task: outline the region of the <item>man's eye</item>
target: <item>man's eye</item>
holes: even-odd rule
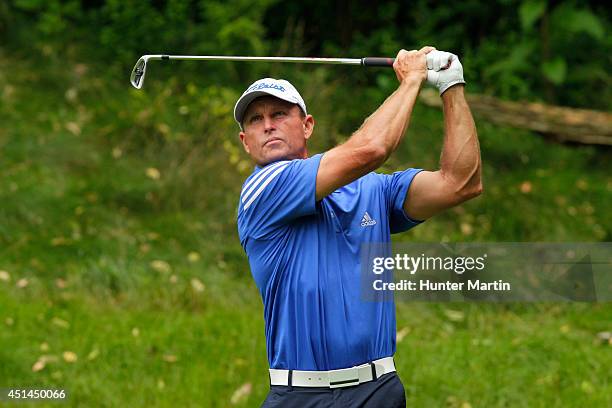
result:
[[[253,116],[252,118],[251,116],[250,122],[253,123],[261,119],[261,116]]]
[[[287,114],[283,111],[278,111],[274,113],[274,116],[284,116]]]

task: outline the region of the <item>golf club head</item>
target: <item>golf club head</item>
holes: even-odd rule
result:
[[[141,89],[143,85],[145,77],[146,71],[147,66],[148,56],[145,55],[140,58],[135,65],[133,69],[130,77],[130,81],[133,86],[137,89]]]

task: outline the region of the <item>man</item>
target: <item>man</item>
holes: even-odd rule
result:
[[[263,300],[271,389],[263,407],[405,407],[405,392],[394,367],[395,337],[395,307],[393,302],[365,302],[360,299],[360,245],[365,242],[390,242],[390,234],[407,230],[439,212],[479,195],[482,191],[480,154],[475,126],[464,96],[462,67],[455,55],[426,47],[418,51],[399,50],[393,66],[400,85],[346,142],[324,153],[308,157],[306,143],[313,133],[315,123],[298,91],[288,81],[266,78],[253,83],[235,104],[234,116],[241,128],[240,137],[244,148],[258,166],[243,185],[238,210],[238,227],[241,243],[247,253],[252,273]],[[406,130],[421,86],[427,80],[439,88],[444,108],[445,134],[440,169],[436,171],[409,169],[389,175],[373,173],[399,145]]]

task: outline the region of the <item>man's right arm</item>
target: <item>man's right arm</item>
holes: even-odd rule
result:
[[[426,54],[431,51],[433,47],[424,47],[418,51],[409,51],[402,50],[398,53],[393,67],[400,82],[398,89],[380,106],[346,142],[327,151],[322,157],[317,174],[316,185],[316,201],[320,200],[337,189],[380,167],[399,144],[407,128],[421,85],[427,77]]]

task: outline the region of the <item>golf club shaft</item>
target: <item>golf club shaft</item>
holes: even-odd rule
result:
[[[193,60],[216,61],[239,61],[262,62],[277,62],[300,63],[329,64],[359,65],[370,66],[392,66],[394,59],[390,58],[369,57],[363,58],[321,58],[299,57],[259,57],[237,56],[206,56],[184,55],[150,55],[149,59],[153,60],[157,59],[162,60]]]
[[[262,62],[280,62],[299,63],[322,64],[356,65],[367,66],[392,67],[394,62],[393,58],[368,57],[359,59],[341,58],[319,58],[297,57],[258,57],[236,56],[207,56],[185,55],[166,55],[160,54],[158,55],[143,55],[137,62],[132,71],[130,78],[131,83],[136,89],[141,89],[144,81],[148,61],[153,60],[188,60],[211,61],[239,61]]]

